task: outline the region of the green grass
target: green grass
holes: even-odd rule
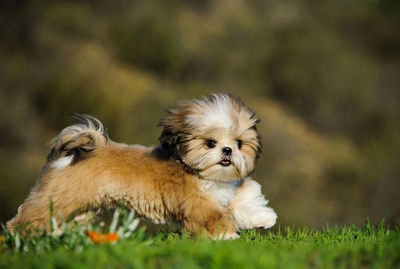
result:
[[[400,268],[400,229],[384,227],[383,222],[374,227],[368,222],[361,228],[354,225],[327,227],[322,231],[312,230],[304,227],[299,229],[285,228],[263,234],[252,230],[242,231],[240,239],[232,241],[201,239],[193,239],[187,234],[163,232],[156,236],[147,235],[143,228],[136,229],[137,223],[132,214],[118,209],[109,224],[84,222],[64,222],[60,225],[52,221],[53,232],[40,231],[12,234],[3,227],[0,257],[0,268],[286,268]],[[94,243],[88,235],[87,230],[116,233],[120,236],[120,240],[109,243]]]

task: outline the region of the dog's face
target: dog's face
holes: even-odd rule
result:
[[[239,99],[227,94],[214,94],[203,98],[180,102],[177,106],[168,110],[169,115],[159,123],[164,129],[159,139],[163,147],[172,154],[187,167],[198,172],[201,177],[208,180],[225,181],[243,178],[254,170],[256,161],[261,150],[261,140],[256,128],[258,120],[254,116],[254,112],[243,104]]]

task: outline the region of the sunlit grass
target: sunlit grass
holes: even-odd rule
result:
[[[192,238],[188,233],[161,232],[155,236],[147,234],[144,227],[137,229],[138,222],[133,213],[122,208],[114,211],[110,221],[94,220],[92,215],[81,221],[62,221],[58,224],[56,219],[52,218],[49,230],[28,230],[11,233],[3,226],[0,238],[0,268],[103,268],[107,267],[130,268],[142,267],[151,268],[230,268],[234,267],[255,268],[395,268],[400,266],[400,232],[398,228],[386,228],[383,221],[374,227],[368,220],[363,227],[348,225],[342,227],[328,226],[321,231],[307,228],[278,227],[277,231],[263,234],[256,230],[242,230],[240,239],[231,241],[219,240],[215,241],[204,238]]]

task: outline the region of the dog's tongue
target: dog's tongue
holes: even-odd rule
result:
[[[219,163],[225,166],[230,165],[231,161],[230,163],[230,160],[223,160]]]

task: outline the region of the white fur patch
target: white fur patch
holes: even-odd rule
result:
[[[272,227],[276,222],[277,216],[273,209],[267,206],[268,202],[264,197],[264,196],[261,192],[261,185],[255,181],[250,179],[246,179],[240,187],[238,192],[234,200],[231,205],[232,212],[235,219],[236,225],[239,228],[246,228],[250,229],[258,227],[262,227],[266,229]]]
[[[68,156],[60,158],[55,161],[51,164],[51,167],[55,169],[62,169],[66,167],[71,164],[72,160],[73,160],[73,156],[71,155],[72,156]]]
[[[219,182],[208,180],[200,180],[200,190],[209,194],[218,201],[219,204],[224,207],[231,203],[234,198],[237,191],[237,188],[241,181],[240,179],[238,180],[233,180],[225,182]]]
[[[212,105],[210,110],[205,110],[204,113],[205,119],[204,117],[204,122],[209,123],[217,122],[219,127],[225,128],[227,129],[231,129],[233,124],[232,117],[231,118],[232,105],[229,98],[222,98],[218,96],[217,98],[218,102],[213,106]]]
[[[232,127],[233,123],[231,115],[232,107],[232,101],[229,97],[225,95],[221,95],[213,94],[213,96],[216,101],[214,102],[210,102],[202,100],[196,100],[197,105],[201,108],[202,114],[200,115],[196,113],[192,115],[190,113],[188,116],[188,122],[196,124],[196,128],[206,128],[216,123],[218,127],[223,128],[229,129]]]

